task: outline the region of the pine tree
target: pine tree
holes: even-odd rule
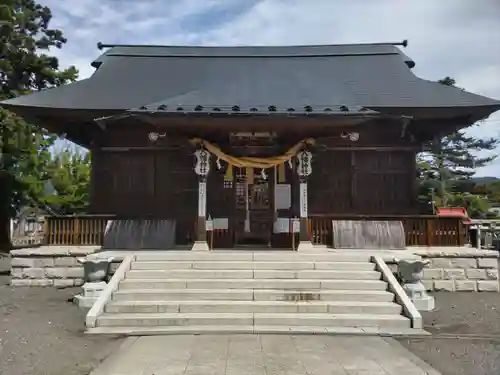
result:
[[[423,179],[427,181],[432,180],[438,181],[438,184],[433,184],[439,199],[440,205],[446,206],[453,202],[452,195],[455,193],[463,193],[466,188],[471,185],[468,182],[475,173],[476,169],[487,165],[493,161],[498,156],[494,154],[482,156],[485,151],[494,151],[499,144],[498,139],[492,138],[478,138],[466,135],[465,130],[460,130],[449,135],[441,137],[437,136],[435,139],[424,146],[424,152],[419,159],[419,165],[423,173]],[[446,77],[438,81],[442,85],[455,86],[456,82],[453,78]],[[480,124],[475,124],[472,126],[477,126]]]
[[[67,83],[76,79],[77,72],[74,66],[61,71],[57,58],[47,54],[51,48],[61,48],[66,41],[61,31],[49,28],[49,23],[52,17],[50,9],[39,4],[34,0],[1,0],[0,5],[0,100],[12,98],[17,96]],[[43,180],[48,178],[45,167],[50,159],[49,148],[55,138],[7,110],[0,108],[0,249],[9,248],[9,220],[15,213],[18,208],[35,199],[43,188]]]

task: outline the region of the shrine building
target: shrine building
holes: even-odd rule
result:
[[[92,157],[92,184],[90,213],[114,216],[118,219],[167,221],[170,229],[161,229],[160,235],[169,237],[170,243],[197,249],[255,246],[306,249],[311,246],[309,219],[314,217],[359,218],[386,218],[418,214],[416,156],[424,142],[469,126],[500,109],[499,101],[417,77],[412,70],[416,63],[402,52],[403,43],[262,47],[203,47],[100,45],[104,51],[91,65],[96,69],[92,76],[70,84],[41,91],[2,102],[2,106],[22,116],[28,121],[65,137],[90,150]]]

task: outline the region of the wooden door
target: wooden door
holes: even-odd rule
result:
[[[248,180],[244,169],[237,169],[234,177],[236,222],[235,223],[236,231],[235,235],[237,244],[250,244],[270,246],[274,218],[273,211],[273,182],[269,175],[265,179],[259,174],[255,174],[253,179]]]

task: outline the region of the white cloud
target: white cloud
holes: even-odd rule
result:
[[[500,99],[500,2],[496,0],[423,0],[417,1],[383,0],[187,0],[85,0],[74,1],[44,0],[54,14],[52,26],[62,29],[68,39],[67,45],[61,50],[55,52],[63,66],[76,65],[82,78],[93,73],[89,63],[99,55],[95,43],[154,44],[253,45],[394,42],[409,38],[409,47],[404,51],[416,61],[415,73],[424,78],[434,80],[448,76],[455,77],[459,86],[473,92]],[[481,126],[470,130],[473,135],[500,136],[500,113]],[[478,171],[482,175],[500,175],[500,162]]]

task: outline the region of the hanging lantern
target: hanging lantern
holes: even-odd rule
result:
[[[310,152],[306,151],[302,151],[297,154],[298,164],[298,170],[297,170],[300,177],[306,177],[310,175],[312,171],[311,165],[312,155]]]
[[[195,169],[195,173],[200,176],[206,177],[208,175],[210,168],[210,154],[207,150],[203,149],[200,149],[195,152],[196,162]]]

